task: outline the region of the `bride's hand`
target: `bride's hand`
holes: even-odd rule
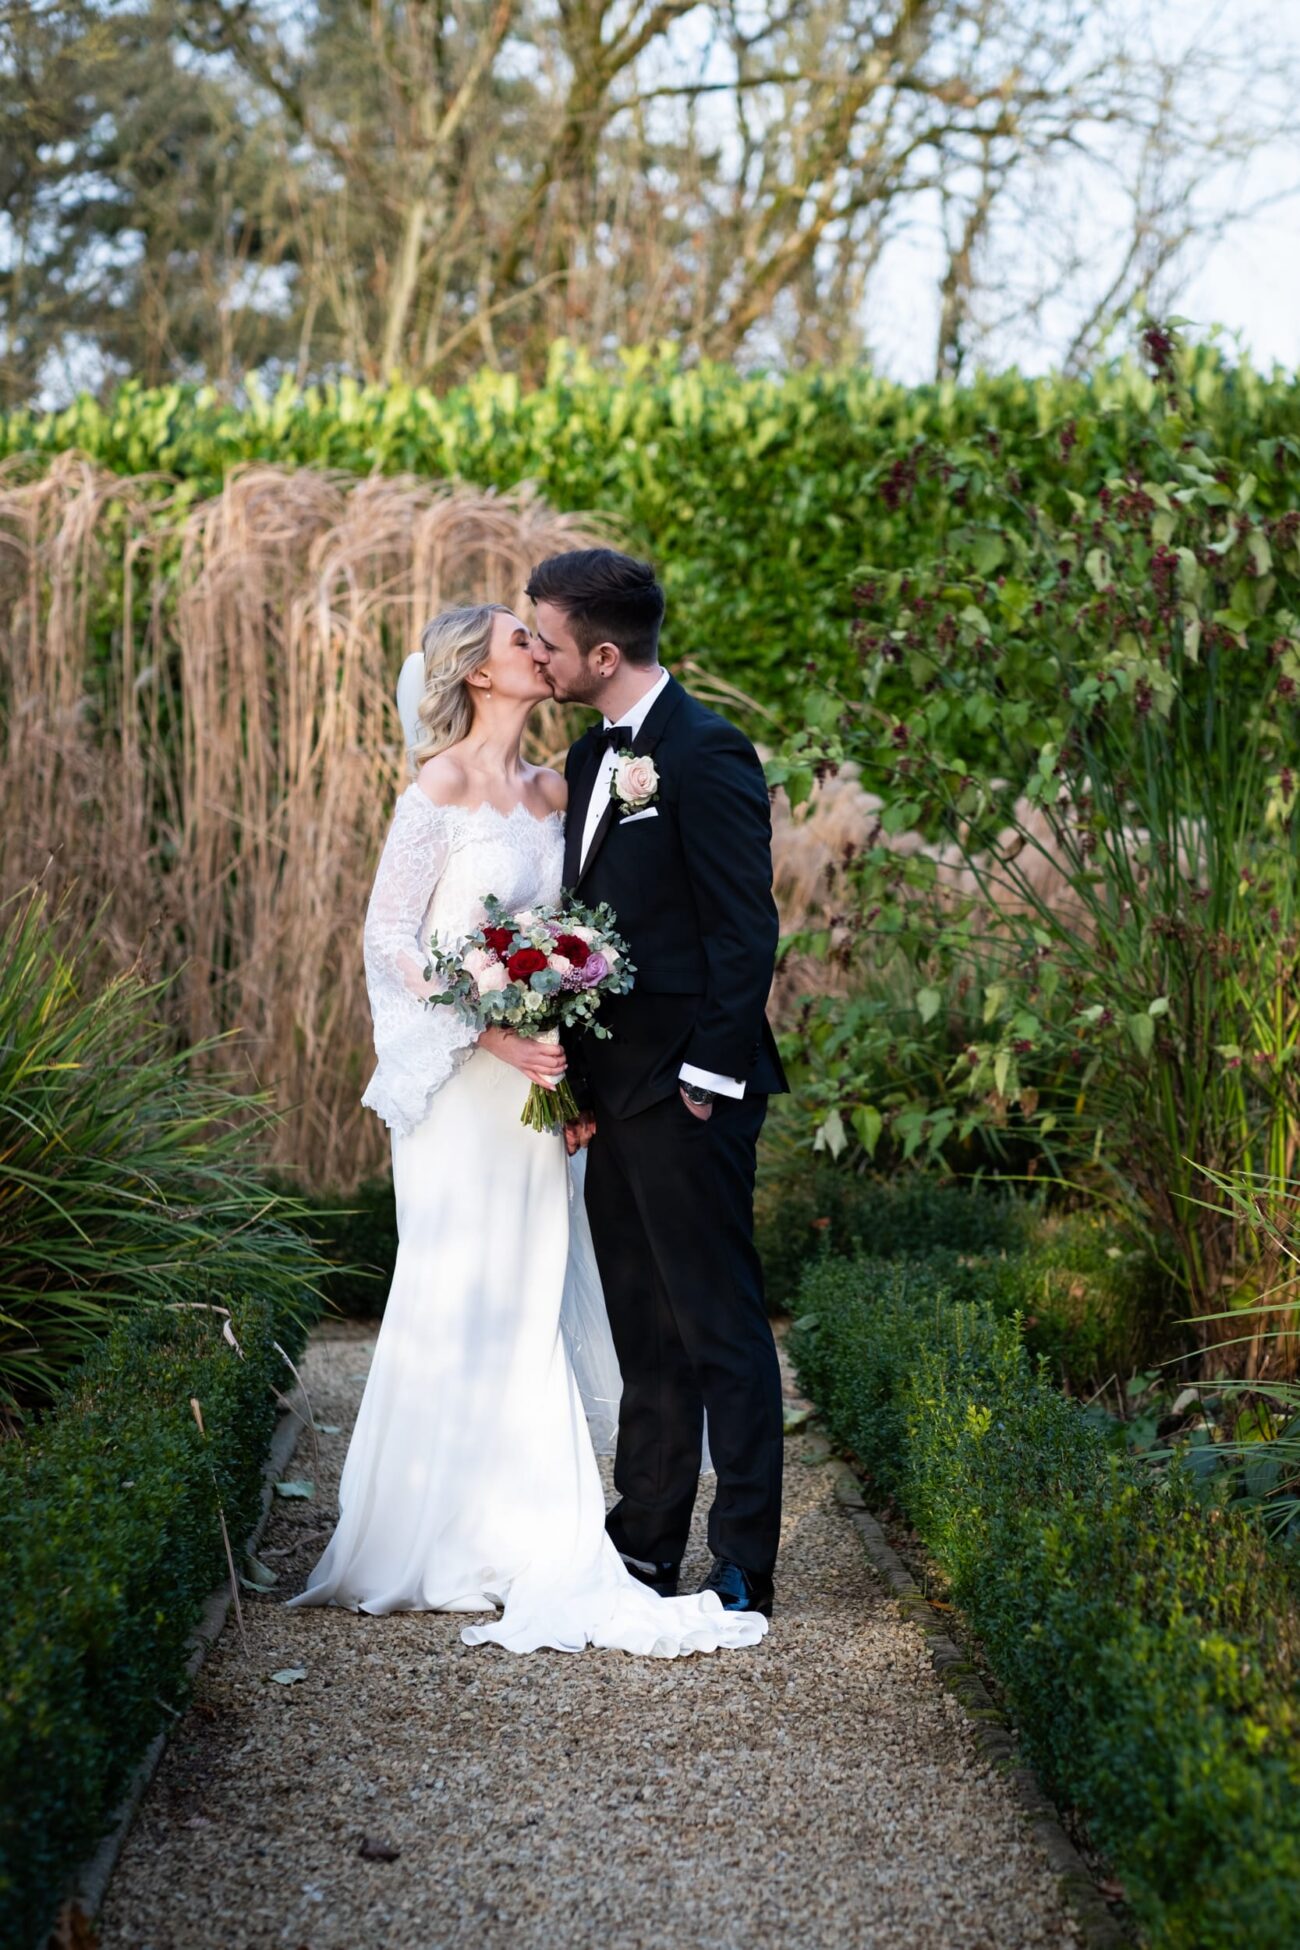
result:
[[[514,1031],[499,1025],[494,1025],[481,1032],[479,1044],[501,1060],[517,1068],[532,1082],[552,1089],[556,1088],[567,1067],[567,1058],[562,1045],[522,1037]]]

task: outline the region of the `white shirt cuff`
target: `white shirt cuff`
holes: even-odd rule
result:
[[[679,1070],[679,1081],[709,1089],[721,1095],[737,1099],[744,1098],[745,1085],[743,1081],[709,1072],[684,1063]]]

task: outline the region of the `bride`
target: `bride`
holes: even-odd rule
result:
[[[461,1631],[467,1644],[495,1643],[516,1652],[610,1647],[641,1655],[671,1656],[755,1643],[768,1627],[759,1613],[725,1611],[714,1592],[664,1599],[631,1576],[605,1531],[603,1491],[573,1359],[590,1379],[588,1407],[614,1420],[619,1385],[582,1204],[560,1134],[541,1135],[519,1122],[530,1083],[556,1084],[565,1053],[496,1025],[478,1035],[450,1009],[424,1004],[427,944],[455,945],[482,922],[488,893],[515,910],[559,897],[566,787],[558,773],[523,761],[520,742],[531,710],[551,694],[526,626],[505,606],[450,609],[428,625],[398,689],[418,778],[399,797],[366,914],[363,949],[378,1065],[362,1099],[390,1127],[399,1244],[390,1293],[340,1485],[338,1526],[294,1606],[332,1604],[370,1613],[427,1610],[502,1614]]]

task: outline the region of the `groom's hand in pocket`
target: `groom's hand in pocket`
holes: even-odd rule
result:
[[[578,1119],[564,1126],[564,1136],[567,1155],[572,1156],[589,1145],[596,1132],[597,1127],[595,1117],[585,1111]]]

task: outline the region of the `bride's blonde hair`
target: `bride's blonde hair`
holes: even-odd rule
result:
[[[416,711],[422,736],[412,749],[411,758],[416,766],[462,740],[472,729],[473,705],[467,678],[485,662],[489,653],[494,616],[499,613],[512,614],[507,605],[493,603],[452,608],[441,613],[424,626],[419,645],[424,659],[424,691]]]

